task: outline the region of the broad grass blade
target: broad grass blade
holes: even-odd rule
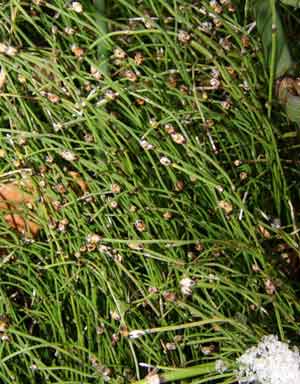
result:
[[[299,96],[295,96],[291,94],[289,94],[287,99],[286,108],[286,112],[290,120],[299,124],[300,124],[300,98]]]
[[[259,32],[261,36],[262,41],[264,50],[265,59],[269,67],[271,65],[272,49],[274,49],[272,42],[272,32],[275,28],[276,37],[275,76],[277,78],[281,77],[291,70],[293,63],[290,53],[280,17],[279,16],[278,11],[276,11],[276,19],[275,26],[272,25],[272,11],[271,4],[269,0],[259,0],[255,2],[255,8],[257,27]]]
[[[104,36],[108,33],[108,27],[106,19],[106,1],[104,0],[95,0],[96,20],[97,23],[99,28],[99,32]],[[109,54],[109,46],[107,42],[103,41],[98,47],[98,56],[101,61],[100,68],[99,68],[104,75],[108,75],[109,71],[107,60],[107,58]]]
[[[285,5],[288,5],[293,6],[297,8],[300,7],[300,0],[281,0],[281,3]]]

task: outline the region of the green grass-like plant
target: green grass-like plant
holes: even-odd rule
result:
[[[238,1],[216,8],[208,1],[127,0],[109,1],[104,9],[91,2],[82,2],[82,13],[75,10],[74,2],[8,0],[1,3],[0,43],[4,44],[0,58],[5,80],[0,91],[1,183],[30,179],[38,196],[29,214],[41,226],[38,237],[23,236],[11,229],[1,215],[0,306],[1,321],[0,381],[4,383],[101,383],[108,380],[119,383],[143,379],[149,371],[162,368],[170,381],[192,378],[193,383],[229,383],[235,381],[233,370],[216,372],[215,361],[222,359],[230,368],[241,353],[264,335],[274,333],[297,344],[299,323],[298,257],[299,145],[295,140],[295,129],[275,103],[268,118],[269,74],[248,2]],[[79,174],[89,190],[83,193],[69,172]]]

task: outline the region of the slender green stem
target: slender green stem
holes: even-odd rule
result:
[[[276,53],[277,49],[276,38],[277,31],[276,18],[276,7],[275,0],[270,0],[271,4],[270,3],[272,15],[272,48],[271,52],[270,71],[269,85],[268,96],[268,116],[270,119],[272,110],[273,88],[275,75],[276,59]]]
[[[183,329],[187,329],[196,327],[200,327],[208,324],[221,323],[229,323],[236,326],[237,327],[242,331],[242,325],[238,323],[233,320],[229,319],[215,317],[213,318],[207,319],[193,322],[175,325],[161,327],[151,328],[143,330],[135,330],[130,332],[131,337],[133,338],[147,334],[150,334],[166,332],[175,331]],[[135,334],[137,335],[139,336],[135,336]]]
[[[211,362],[213,363],[202,364],[187,368],[177,368],[155,367],[157,368],[167,370],[167,371],[161,374],[149,375],[145,378],[139,381],[134,382],[133,384],[149,384],[158,382],[161,383],[174,382],[172,381],[185,380],[193,377],[210,374],[216,371],[216,362]],[[228,375],[226,372],[226,376]]]
[[[189,378],[205,374],[215,371],[215,363],[207,363],[209,364],[204,364],[195,366],[190,368],[175,369],[156,376],[160,383],[165,383]],[[153,377],[156,377],[154,376],[148,376],[142,380],[136,382],[133,384],[148,384],[152,382]]]

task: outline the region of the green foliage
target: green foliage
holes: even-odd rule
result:
[[[273,121],[267,118],[268,80],[257,32],[250,32],[253,19],[245,18],[243,6],[235,10],[224,5],[223,13],[211,18],[213,10],[208,1],[201,2],[201,7],[191,1],[111,0],[105,17],[96,14],[91,2],[83,3],[83,13],[78,13],[62,0],[41,3],[10,0],[1,3],[0,42],[18,50],[12,55],[0,53],[0,66],[5,69],[6,79],[1,91],[0,108],[1,181],[23,180],[29,177],[40,194],[33,214],[41,228],[39,237],[30,240],[14,232],[1,216],[0,314],[8,316],[1,319],[0,381],[4,383],[102,383],[110,377],[112,383],[122,383],[145,377],[149,367],[195,369],[199,375],[209,366],[209,373],[200,377],[198,383],[228,383],[233,380],[231,371],[219,374],[211,367],[219,358],[230,364],[249,346],[255,343],[265,334],[275,333],[297,344],[299,305],[298,271],[299,169],[296,157],[299,149],[284,115],[277,111]],[[75,187],[69,171],[79,173],[89,187],[85,195]],[[140,338],[129,338],[127,332],[149,330]],[[108,65],[110,76],[98,73],[101,63]],[[182,286],[185,278],[191,279],[191,287]]]

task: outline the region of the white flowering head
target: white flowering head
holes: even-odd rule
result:
[[[145,380],[147,384],[160,384],[161,382],[160,378],[158,374],[151,374],[147,375],[147,376]]]
[[[170,166],[172,162],[171,161],[168,157],[164,156],[160,158],[160,163],[165,166]]]
[[[72,162],[76,160],[77,159],[76,155],[72,152],[68,150],[65,150],[60,153],[60,154],[62,158],[68,161]]]
[[[71,9],[77,13],[81,13],[83,12],[83,8],[81,3],[76,1],[75,1],[71,3]]]
[[[258,345],[247,350],[237,361],[239,367],[237,372],[238,376],[239,384],[300,384],[300,356],[297,348],[290,349],[288,344],[279,341],[277,336],[270,335],[264,337]]]
[[[95,233],[90,233],[92,234],[87,235],[86,239],[87,243],[94,244],[98,244],[102,239],[103,238],[99,235]]]
[[[147,140],[143,139],[141,139],[140,142],[141,147],[145,150],[150,150],[154,148],[153,144],[149,143]]]
[[[134,330],[130,332],[129,333],[129,338],[134,339],[138,338],[145,335],[147,333],[143,330]]]
[[[195,283],[192,279],[185,277],[187,278],[183,278],[180,282],[181,291],[183,295],[187,295],[187,296],[192,294],[192,288],[194,287]]]
[[[215,362],[215,368],[218,373],[223,373],[228,369],[225,362],[222,360],[220,359]]]

